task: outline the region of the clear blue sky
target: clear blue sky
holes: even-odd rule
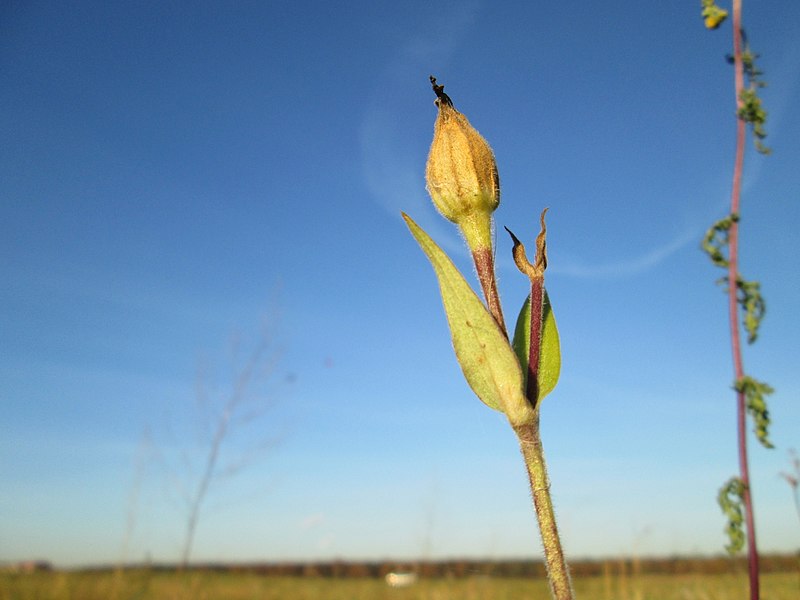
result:
[[[422,179],[436,111],[427,76],[433,74],[495,149],[503,188],[497,223],[532,241],[541,208],[550,206],[548,287],[562,336],[563,368],[560,384],[543,406],[542,425],[558,515],[569,557],[720,552],[724,541],[715,491],[736,469],[734,412],[724,296],[714,282],[720,275],[698,248],[708,224],[725,214],[730,186],[734,133],[730,26],[708,33],[699,18],[699,2],[508,3],[408,2],[71,3],[6,1],[0,9],[0,446],[0,561],[42,557],[63,565],[179,557],[185,516],[179,487],[198,457],[197,365],[207,365],[208,387],[229,388],[230,338],[241,335],[245,355],[267,317],[280,358],[266,389],[274,401],[266,416],[230,436],[221,464],[247,454],[252,443],[277,437],[278,443],[211,491],[196,536],[197,560],[539,556],[540,544],[516,442],[504,419],[472,396],[454,359],[432,271],[398,216],[410,213],[471,274],[472,269],[455,230],[434,211]],[[800,3],[745,2],[745,26],[765,72],[770,158],[748,150],[742,216],[742,272],[761,281],[769,307],[758,344],[746,350],[746,369],[778,390],[770,399],[774,452],[751,444],[759,541],[764,551],[795,551],[800,543],[789,487],[777,474],[788,467],[787,449],[799,447],[800,229]],[[527,286],[510,261],[510,240],[498,235],[499,274],[507,318],[516,314]]]

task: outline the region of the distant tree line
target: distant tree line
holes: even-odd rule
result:
[[[208,571],[236,573],[254,573],[266,576],[339,578],[384,578],[388,573],[413,572],[424,578],[455,578],[478,577],[521,578],[542,578],[546,576],[545,567],[541,561],[524,559],[498,560],[453,559],[437,561],[330,561],[325,562],[245,563],[232,564],[218,563],[193,564],[188,569]],[[746,572],[747,562],[745,557],[735,558],[721,556],[713,557],[630,558],[620,559],[577,560],[571,563],[571,573],[577,577],[601,576],[605,574],[618,575],[661,574],[668,575],[691,574],[718,574]],[[800,570],[800,555],[775,554],[762,556],[762,572],[791,572]],[[153,570],[168,571],[176,569],[176,565],[151,565],[145,568]]]

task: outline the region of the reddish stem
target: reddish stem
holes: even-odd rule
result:
[[[757,549],[753,504],[750,483],[747,448],[746,409],[745,395],[743,391],[736,391],[737,410],[738,452],[740,476],[743,486],[743,500],[747,533],[748,559],[748,566],[751,600],[758,600],[760,596],[759,587],[759,559]],[[729,232],[728,299],[732,357],[736,382],[744,376],[744,372],[739,324],[739,311],[737,295],[738,267],[738,219],[733,219]],[[740,115],[737,119],[736,138],[736,148],[731,200],[731,214],[738,215],[740,208],[741,185],[746,137],[746,123]],[[733,20],[735,87],[737,114],[742,105],[741,95],[744,88],[742,53],[741,14],[741,0],[733,0]]]
[[[531,310],[530,327],[529,358],[526,391],[526,397],[535,409],[538,401],[539,389],[539,383],[538,379],[543,325],[543,306],[544,292],[543,277],[531,279],[530,312]]]
[[[505,326],[497,285],[494,266],[494,258],[492,248],[481,248],[472,252],[472,254],[477,273],[489,311],[494,318],[503,333],[507,339],[508,335]]]

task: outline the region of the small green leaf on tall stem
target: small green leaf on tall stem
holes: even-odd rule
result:
[[[756,341],[760,324],[766,311],[766,304],[764,299],[760,292],[760,283],[756,281],[747,281],[740,277],[736,281],[737,293],[737,299],[744,312],[743,323],[745,329],[748,333],[748,343],[752,344]]]
[[[702,243],[702,248],[716,266],[723,268],[728,268],[729,262],[726,253],[728,249],[730,230],[734,223],[738,222],[739,218],[738,214],[733,213],[717,221],[709,228],[704,237]]]
[[[744,521],[744,510],[743,505],[744,485],[739,477],[731,477],[721,488],[718,495],[718,502],[721,509],[728,519],[728,522],[725,529],[729,542],[726,548],[729,554],[734,555],[744,547],[745,535],[743,527]]]
[[[773,394],[773,388],[767,384],[759,381],[749,376],[744,376],[736,381],[734,387],[738,393],[744,394],[746,401],[747,410],[755,422],[755,433],[758,440],[767,449],[775,448],[768,438],[768,430],[770,423],[769,413],[764,395]]]

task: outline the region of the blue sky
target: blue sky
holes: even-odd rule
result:
[[[704,229],[727,211],[734,137],[730,26],[711,33],[702,28],[698,3],[586,3],[385,2],[5,3],[0,10],[0,379],[0,561],[42,557],[63,565],[179,557],[186,513],[181,494],[198,470],[204,418],[196,390],[218,399],[268,323],[275,368],[251,389],[253,402],[269,399],[265,415],[232,429],[219,464],[253,461],[211,489],[197,530],[196,560],[539,556],[540,544],[515,438],[501,415],[486,408],[465,385],[452,352],[433,273],[399,217],[404,209],[446,249],[466,274],[473,269],[454,229],[435,212],[424,189],[424,166],[436,112],[427,77],[432,73],[496,151],[503,193],[496,220],[530,242],[540,210],[548,205],[549,292],[562,337],[562,380],[542,408],[543,435],[564,542],[570,557],[721,552],[724,541],[715,491],[736,469],[735,422],[724,296],[714,282],[720,275],[698,249]],[[769,306],[759,342],[745,353],[747,371],[777,389],[771,400],[773,452],[751,444],[759,544],[764,551],[796,551],[800,538],[789,487],[777,474],[789,467],[787,449],[800,447],[798,361],[800,116],[800,4],[787,0],[745,5],[745,26],[765,72],[770,158],[748,149],[743,197],[742,272],[760,282]],[[498,235],[499,276],[507,319],[515,316],[527,286],[510,261],[510,240]]]

